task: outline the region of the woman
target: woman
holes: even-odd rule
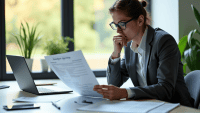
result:
[[[194,102],[189,93],[184,81],[183,72],[183,66],[181,62],[181,58],[179,49],[176,42],[172,36],[166,32],[159,28],[153,29],[150,25],[150,19],[144,7],[146,7],[147,3],[146,1],[139,2],[138,0],[117,0],[114,4],[109,10],[111,15],[112,15],[113,21],[110,25],[112,29],[117,30],[118,35],[113,37],[114,50],[109,60],[107,72],[107,80],[109,85],[96,85],[93,90],[103,95],[103,97],[112,100],[118,100],[123,98],[132,99],[156,99],[175,103],[179,103],[183,105],[192,107]],[[126,88],[120,88],[126,80],[130,77],[135,87]],[[125,55],[121,61],[120,56],[122,47],[124,47]],[[107,90],[104,89],[107,88]]]

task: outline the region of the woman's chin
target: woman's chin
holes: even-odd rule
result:
[[[131,40],[132,39],[128,39],[127,42],[130,42]]]

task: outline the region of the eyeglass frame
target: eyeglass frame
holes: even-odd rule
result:
[[[110,26],[113,30],[117,30],[118,29],[114,29],[111,25],[111,24],[115,24],[115,26],[120,27],[118,28],[122,29],[119,24],[120,23],[124,23],[125,25],[125,29],[122,30],[125,30],[126,28],[126,24],[131,21],[136,19],[133,18],[125,22],[120,22],[117,24],[116,24],[113,22],[112,22],[109,24]]]

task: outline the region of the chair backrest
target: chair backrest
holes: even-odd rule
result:
[[[185,82],[191,96],[195,101],[194,102],[194,107],[197,108],[198,108],[200,101],[200,70],[196,70],[194,71],[193,71],[187,74],[184,78]]]

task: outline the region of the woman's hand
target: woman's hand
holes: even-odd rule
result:
[[[127,46],[127,40],[126,36],[125,36],[121,34],[113,37],[114,53],[113,51],[112,55],[112,59],[120,57],[120,54],[123,46]]]
[[[95,85],[93,89],[93,90],[98,92],[99,93],[103,95],[103,98],[106,98],[112,101],[113,100],[119,100],[123,98],[128,98],[128,94],[125,88],[119,88],[115,86],[111,85]]]

